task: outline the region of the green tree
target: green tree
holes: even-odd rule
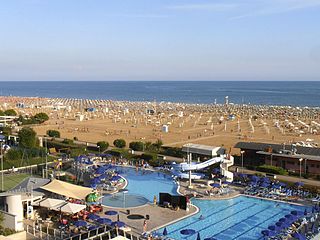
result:
[[[1,109],[0,111],[0,116],[4,116],[5,115],[3,111]]]
[[[113,143],[115,147],[120,148],[124,148],[126,145],[126,143],[124,139],[115,139]]]
[[[13,109],[7,109],[9,110],[5,110],[4,113],[5,116],[16,116],[17,114],[15,110]]]
[[[42,123],[49,120],[49,118],[47,114],[45,113],[38,113],[34,115],[33,118],[35,121],[35,122],[40,123]]]
[[[144,149],[144,143],[140,141],[133,141],[135,142],[130,142],[129,147],[130,148],[135,151],[143,151]]]
[[[20,146],[26,148],[31,148],[36,147],[37,144],[36,133],[32,128],[28,127],[25,127],[21,129],[18,134]]]
[[[60,138],[60,132],[56,130],[47,130],[47,132],[46,132],[49,137]]]
[[[102,152],[108,149],[109,145],[109,143],[105,141],[101,141],[97,142],[97,144],[98,148],[99,147],[101,152]]]

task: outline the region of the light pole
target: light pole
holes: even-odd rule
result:
[[[3,142],[5,138],[3,135],[0,135],[0,146],[1,162],[1,191],[4,191],[4,176],[3,161]]]
[[[301,178],[302,164],[303,158],[301,158],[299,159],[300,167],[300,178]]]
[[[3,144],[2,146],[2,142],[0,139],[0,145],[1,151],[0,155],[1,153],[1,191],[4,191],[4,180],[3,165],[3,155],[2,148]]]
[[[246,152],[242,150],[241,152],[240,150],[241,156],[241,168],[243,174],[244,163],[243,158],[243,154]]]
[[[271,159],[271,167],[272,165],[273,155],[271,153],[270,161]]]

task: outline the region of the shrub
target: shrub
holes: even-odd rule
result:
[[[113,143],[115,147],[120,148],[124,148],[126,145],[126,143],[124,139],[115,139]]]
[[[268,173],[284,175],[288,175],[288,172],[284,169],[280,167],[273,166],[267,165],[261,165],[263,166],[259,166],[256,168],[258,172],[259,171]]]
[[[49,120],[49,118],[47,114],[45,113],[38,113],[34,115],[33,118],[36,123],[42,123]]]
[[[49,137],[58,138],[60,138],[60,132],[56,130],[47,130],[47,132],[46,132]]]
[[[143,151],[144,149],[144,143],[140,141],[135,141],[137,142],[132,142],[129,144],[129,148],[130,148],[135,151]]]
[[[143,159],[148,162],[153,160],[157,160],[157,154],[153,153],[145,153],[143,154],[142,154],[140,158]]]
[[[74,144],[72,139],[64,139],[62,142],[62,143],[70,145]]]
[[[182,148],[174,147],[165,147],[167,148],[162,148],[161,154],[162,153],[163,155],[174,156],[172,157],[177,157],[181,158],[184,157],[184,153],[182,152]]]
[[[105,141],[99,141],[98,143],[97,141],[97,146],[99,146],[101,152],[102,150],[102,152],[108,149],[109,145],[109,143]]]

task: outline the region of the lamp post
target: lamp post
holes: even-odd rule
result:
[[[2,148],[3,144],[0,138],[0,145],[1,151],[0,149],[1,153],[0,151],[1,157],[1,191],[4,191],[4,180],[3,165],[3,153]]]
[[[0,148],[1,164],[1,191],[4,191],[4,176],[3,161],[3,144],[5,137],[2,135],[0,135]],[[0,133],[2,133],[1,131]]]
[[[273,157],[272,153],[270,158],[271,162],[271,167],[272,165]]]
[[[97,146],[99,153],[100,155],[100,145]]]
[[[243,158],[243,154],[246,152],[242,150],[241,152],[240,150],[241,156],[241,168],[243,174],[244,163]]]
[[[300,167],[300,178],[301,178],[302,164],[303,158],[301,158],[299,159]]]

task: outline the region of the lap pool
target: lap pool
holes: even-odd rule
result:
[[[107,206],[120,208],[124,208],[140,206],[153,201],[154,196],[159,197],[159,192],[164,192],[169,193],[173,195],[177,195],[177,188],[178,186],[171,176],[171,175],[156,171],[152,171],[143,169],[139,169],[138,172],[135,168],[129,167],[116,167],[115,171],[116,171],[128,181],[128,184],[126,188],[129,191],[125,193],[118,193],[111,195],[105,195],[102,200],[102,203]]]
[[[221,240],[231,239],[246,240],[251,240],[264,239],[260,231],[267,229],[269,225],[273,225],[282,217],[294,210],[304,211],[304,207],[290,204],[258,199],[244,196],[240,196],[235,198],[227,200],[194,200],[191,202],[200,208],[200,212],[193,216],[175,223],[166,227],[168,233],[167,237],[175,239],[196,239],[198,231],[200,233],[201,239],[210,238]],[[190,236],[185,237],[179,232],[184,229],[193,229],[196,233]],[[164,230],[160,228],[157,232],[161,234]],[[204,217],[200,220],[201,215]]]

